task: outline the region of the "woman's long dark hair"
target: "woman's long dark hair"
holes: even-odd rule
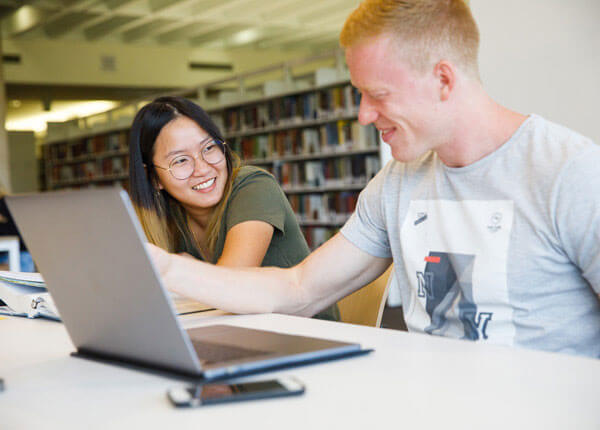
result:
[[[198,258],[208,259],[213,256],[203,254],[202,249],[206,249],[213,254],[222,216],[240,163],[236,154],[232,152],[228,145],[222,145],[226,160],[228,177],[223,196],[213,211],[206,230],[206,240],[200,245],[189,228],[188,216],[182,205],[165,191],[158,188],[158,177],[152,163],[156,140],[163,127],[178,117],[184,116],[195,122],[217,142],[224,142],[221,132],[205,111],[198,105],[184,98],[167,96],[156,99],[139,110],[134,119],[130,132],[129,155],[130,159],[129,172],[130,195],[140,219],[143,228],[149,241],[171,252],[186,252]]]

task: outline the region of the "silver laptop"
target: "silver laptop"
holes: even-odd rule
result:
[[[44,278],[70,337],[80,356],[209,380],[317,361],[366,353],[358,344],[282,334],[225,325],[216,325],[184,330],[178,320],[173,304],[152,263],[144,245],[145,237],[127,193],[119,187],[76,191],[56,192],[6,197],[7,203],[27,246]]]

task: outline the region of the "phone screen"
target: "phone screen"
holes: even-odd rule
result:
[[[287,391],[277,380],[272,380],[270,381],[234,384],[210,384],[189,389],[192,395],[196,394],[196,397],[200,398],[202,403],[226,397],[245,395],[251,395],[261,393],[273,393]]]
[[[302,394],[305,388],[297,380],[291,379],[281,381],[277,380],[231,384],[219,383],[214,383],[170,390],[168,394],[170,401],[177,406],[197,406],[245,400],[261,399],[273,397],[288,396]]]

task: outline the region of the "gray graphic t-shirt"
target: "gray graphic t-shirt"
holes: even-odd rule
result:
[[[433,152],[410,164],[390,161],[360,195],[356,211],[343,228],[341,233],[361,250],[378,257],[393,257],[397,282],[400,286],[406,322],[409,330],[485,342],[600,357],[600,224],[600,148],[587,138],[532,114],[505,144],[488,156],[464,168],[448,168]]]

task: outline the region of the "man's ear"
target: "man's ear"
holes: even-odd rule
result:
[[[456,71],[454,65],[446,60],[442,60],[434,66],[434,75],[436,79],[439,84],[439,93],[440,101],[447,101],[449,98],[453,90],[456,83]]]

